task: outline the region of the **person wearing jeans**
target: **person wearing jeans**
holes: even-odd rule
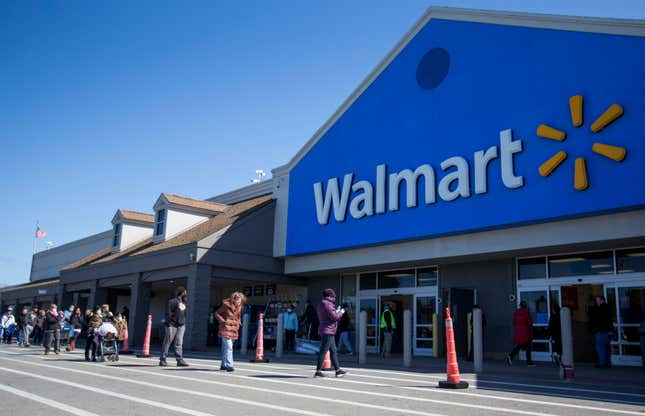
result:
[[[221,306],[214,314],[215,318],[219,321],[219,328],[218,335],[222,340],[222,359],[220,369],[229,372],[234,371],[233,354],[233,341],[237,340],[240,326],[241,326],[241,314],[246,298],[241,292],[235,292],[230,295],[229,299],[224,300]]]
[[[188,365],[183,358],[183,340],[185,329],[186,303],[187,299],[187,293],[186,289],[180,286],[175,290],[175,297],[169,300],[165,323],[165,332],[159,366],[167,366],[167,358],[169,350],[171,344],[174,344],[175,354],[178,367],[187,367]]]
[[[611,360],[610,347],[611,337],[613,330],[613,323],[611,311],[603,296],[597,296],[595,300],[596,304],[590,311],[590,320],[591,328],[594,334],[595,346],[598,362],[596,368],[607,368],[611,367]]]
[[[285,346],[285,351],[295,351],[296,339],[296,333],[298,329],[298,320],[297,315],[294,311],[292,305],[289,305],[285,314],[284,315]]]
[[[346,374],[346,371],[342,370],[339,365],[335,340],[335,335],[337,330],[338,322],[346,311],[341,308],[335,308],[334,303],[336,299],[336,295],[333,289],[329,288],[322,291],[323,298],[317,308],[317,315],[319,322],[319,327],[318,332],[321,337],[321,344],[319,352],[316,371],[313,377],[324,377],[322,370],[324,358],[329,351],[332,365],[336,371],[336,377],[341,377]]]

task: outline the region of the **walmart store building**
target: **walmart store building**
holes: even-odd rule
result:
[[[310,277],[310,298],[320,288],[337,282],[342,298],[352,306],[356,319],[360,310],[368,311],[368,343],[374,352],[379,348],[378,317],[385,301],[413,311],[414,354],[430,356],[433,352],[432,314],[450,305],[457,321],[457,348],[463,353],[467,349],[466,316],[476,302],[486,314],[485,354],[500,357],[512,347],[512,314],[520,300],[527,300],[534,322],[534,349],[538,359],[550,360],[550,346],[545,333],[551,307],[559,305],[572,307],[576,361],[595,360],[587,313],[596,295],[604,295],[613,308],[616,331],[612,347],[614,364],[641,364],[638,330],[645,313],[645,22],[633,21],[499,13],[432,8],[342,106],[288,164],[274,170],[275,226],[273,255],[284,259],[284,273]]]

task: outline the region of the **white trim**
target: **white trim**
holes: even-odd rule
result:
[[[273,178],[239,188],[232,191],[217,195],[205,200],[207,201],[230,205],[246,200],[265,195],[272,194],[273,192]]]
[[[418,240],[304,255],[285,258],[285,274],[295,274],[342,269],[376,267],[383,264],[394,264],[407,262],[436,261],[436,259],[463,256],[484,255],[490,253],[501,253],[518,250],[542,249],[546,247],[587,243],[630,238],[643,238],[645,234],[645,210],[631,211],[506,228]]]

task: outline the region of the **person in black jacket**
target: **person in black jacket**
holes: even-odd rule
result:
[[[47,312],[45,316],[45,355],[49,354],[49,353],[52,348],[52,343],[54,343],[54,351],[57,355],[60,354],[60,338],[61,322],[64,317],[63,313],[57,311],[57,304],[52,304]]]
[[[547,336],[551,338],[552,347],[553,353],[553,360],[555,364],[559,367],[561,363],[562,347],[561,324],[560,311],[560,307],[553,303],[552,308],[551,315],[549,319],[547,330]]]
[[[175,354],[178,367],[187,367],[188,365],[183,358],[183,338],[185,330],[186,303],[187,297],[187,292],[185,288],[180,286],[175,290],[175,297],[170,299],[168,303],[167,312],[165,322],[165,332],[159,366],[167,366],[167,358],[169,350],[171,344],[174,344]]]
[[[611,367],[610,347],[611,337],[614,329],[613,324],[612,313],[609,306],[603,296],[596,296],[596,305],[590,309],[590,319],[591,329],[594,334],[595,340],[595,345],[598,361],[597,368],[607,368]]]

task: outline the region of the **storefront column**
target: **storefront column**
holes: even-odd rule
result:
[[[130,344],[136,346],[142,346],[147,322],[147,316],[149,312],[150,297],[151,295],[150,285],[143,282],[141,273],[138,273],[133,279],[131,286],[130,314],[128,323],[129,339]],[[153,319],[161,320],[161,317],[153,317]]]
[[[107,299],[108,295],[107,290],[108,289],[99,287],[97,279],[92,284],[90,291],[90,295],[88,299],[88,307],[93,309],[97,306],[101,306],[102,304],[107,303]]]
[[[190,271],[187,280],[187,284],[186,288],[188,293],[186,323],[186,331],[184,339],[184,347],[187,351],[188,349],[205,351],[207,345],[208,323],[208,316],[210,300],[211,276],[212,271],[210,266],[200,264],[190,265]]]

